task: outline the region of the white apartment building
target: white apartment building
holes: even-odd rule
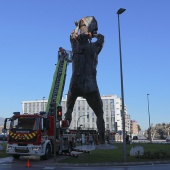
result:
[[[107,95],[105,96],[101,96],[101,97],[103,104],[105,127],[106,130],[110,130],[110,132],[116,132],[122,130],[122,126],[121,105],[121,99],[119,98],[115,95]],[[78,126],[79,127],[80,127],[80,125],[83,130],[97,130],[95,113],[93,111],[89,106],[87,102],[84,98],[80,97],[78,97],[75,103],[74,108],[72,114],[72,121],[70,125],[70,129],[76,130]],[[39,100],[35,101],[23,101],[22,104],[22,113],[29,113],[31,114],[38,113],[41,111],[45,111],[46,106],[48,101],[46,100]],[[125,114],[126,114],[125,118],[126,126],[126,131],[129,131],[130,127],[130,115],[127,114],[127,109],[125,109]],[[63,117],[64,119],[64,114],[66,111],[66,106],[67,96],[64,98],[62,98],[61,105],[62,107]]]

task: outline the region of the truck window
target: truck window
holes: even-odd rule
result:
[[[17,118],[11,121],[11,128],[21,129],[22,130],[26,130],[30,129],[33,130],[37,130],[39,129],[40,119],[40,118],[23,117],[22,117],[18,118]]]

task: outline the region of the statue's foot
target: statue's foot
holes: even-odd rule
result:
[[[66,113],[65,114],[65,118],[63,118],[69,122],[69,126],[70,124],[72,119],[70,115]]]
[[[100,143],[99,141],[100,144],[105,144],[105,134],[104,133],[100,133],[99,135],[100,141],[99,139]]]

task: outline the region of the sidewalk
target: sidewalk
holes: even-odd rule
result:
[[[12,163],[13,159],[12,157],[6,157],[4,158],[0,158],[0,164],[5,163]]]

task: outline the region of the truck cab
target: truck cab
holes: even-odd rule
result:
[[[35,155],[42,156],[43,159],[48,159],[51,154],[52,150],[52,140],[50,140],[48,136],[52,133],[49,125],[50,121],[50,117],[43,117],[42,115],[38,114],[30,115],[32,114],[26,114],[20,115],[20,113],[18,112],[14,112],[14,114],[11,118],[7,118],[5,119],[4,128],[5,129],[9,130],[9,133],[7,141],[7,153],[12,155],[14,158],[18,158],[23,155]]]
[[[70,153],[70,146],[72,145],[69,140],[69,135],[61,133],[61,131],[64,132],[62,127],[60,129],[58,124],[57,131],[56,140],[54,140],[54,116],[45,116],[40,113],[41,114],[22,114],[21,116],[19,112],[14,112],[14,114],[11,118],[7,118],[5,119],[4,128],[5,129],[9,130],[9,133],[7,143],[7,151],[6,149],[7,154],[11,154],[15,159],[19,159],[20,156],[35,155],[39,156],[43,159],[49,159],[49,158],[53,152],[54,148],[54,142],[56,142],[56,152],[63,151],[69,151]]]

